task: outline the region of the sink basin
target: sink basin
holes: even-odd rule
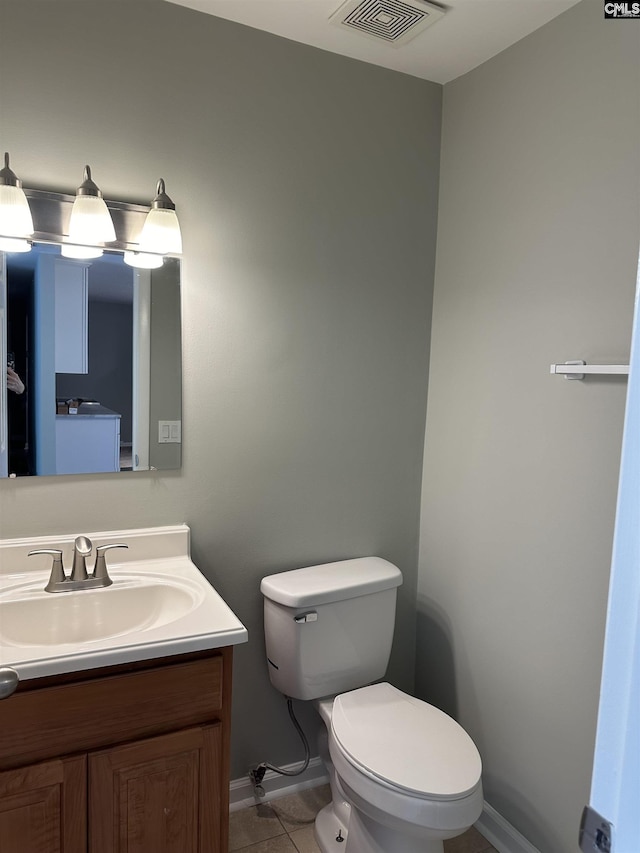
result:
[[[65,593],[51,594],[32,589],[20,590],[19,597],[0,599],[0,643],[28,646],[57,646],[100,641],[131,632],[143,631],[173,622],[188,613],[197,604],[197,594],[183,585],[154,582],[142,579],[138,582],[116,583],[110,588]]]
[[[247,641],[247,630],[190,559],[189,529],[185,524],[165,527],[91,533],[87,535],[95,548],[116,542],[128,544],[128,549],[110,560],[109,571],[113,583],[110,587],[50,593],[44,591],[51,571],[50,558],[46,554],[29,558],[29,551],[54,547],[63,549],[63,564],[69,572],[75,535],[29,539],[0,540],[0,667],[11,666],[22,680],[178,655],[233,645]]]

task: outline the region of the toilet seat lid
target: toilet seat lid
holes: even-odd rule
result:
[[[339,695],[334,701],[331,726],[333,735],[345,757],[362,770],[396,787],[427,798],[440,800],[459,799],[471,793],[478,784],[481,776],[481,759],[475,744],[461,726],[442,711],[395,688],[387,683],[380,683]]]

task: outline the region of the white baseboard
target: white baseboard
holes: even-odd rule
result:
[[[316,756],[310,760],[309,765],[305,771],[298,776],[292,777],[278,774],[270,770],[266,772],[262,784],[265,791],[265,797],[257,797],[248,774],[245,777],[230,781],[230,813],[235,811],[299,792],[306,789],[328,783],[328,777],[320,757]],[[299,763],[282,766],[286,770],[295,770]]]
[[[230,813],[327,783],[328,779],[323,763],[319,757],[315,757],[310,760],[309,765],[305,772],[295,777],[284,776],[268,770],[261,784],[265,791],[265,797],[257,797],[248,775],[230,782]],[[500,853],[541,853],[485,800],[482,814],[475,825],[478,830],[496,849]],[[294,770],[298,764],[293,763],[282,768],[288,770]]]
[[[483,811],[481,816],[475,825],[479,832],[501,853],[541,853],[485,800]]]

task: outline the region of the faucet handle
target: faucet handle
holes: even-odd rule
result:
[[[96,547],[96,560],[93,575],[93,579],[99,579],[104,581],[103,585],[107,586],[113,583],[108,574],[105,556],[105,552],[111,549],[118,548],[128,548],[128,545],[123,543],[115,543]]]
[[[38,549],[28,552],[28,556],[40,554],[48,554],[53,555],[53,559],[51,573],[49,581],[44,591],[52,591],[53,586],[61,583],[67,580],[62,561],[62,550],[58,549]]]

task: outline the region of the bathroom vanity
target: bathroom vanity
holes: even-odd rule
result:
[[[133,664],[27,682],[0,704],[0,848],[8,853],[25,849],[32,853],[126,853],[152,853],[163,850],[186,853],[227,851],[231,663],[233,650],[228,646],[215,652],[164,658],[137,666]]]
[[[158,853],[225,853],[227,849],[232,646],[247,639],[245,629],[202,576],[202,586],[186,553],[175,554],[189,544],[187,527],[164,528],[164,540],[146,531],[89,534],[94,544],[128,540],[129,549],[118,553],[109,569],[114,584],[108,588],[54,593],[41,592],[48,572],[6,572],[7,564],[19,565],[23,544],[0,542],[0,603],[0,669],[9,667],[20,676],[16,691],[0,701],[0,852],[5,853]],[[50,625],[33,626],[31,647],[23,640],[15,611],[23,616],[28,628],[34,613],[39,617],[49,609]],[[144,601],[155,600],[136,624],[136,591],[142,583]],[[172,610],[170,605],[172,584],[191,593]],[[120,621],[110,629],[110,598],[114,600]],[[159,585],[170,590],[158,596],[152,590]],[[70,542],[57,541],[68,554]],[[51,643],[47,652],[41,644],[47,638]],[[117,636],[103,636],[116,628]]]

